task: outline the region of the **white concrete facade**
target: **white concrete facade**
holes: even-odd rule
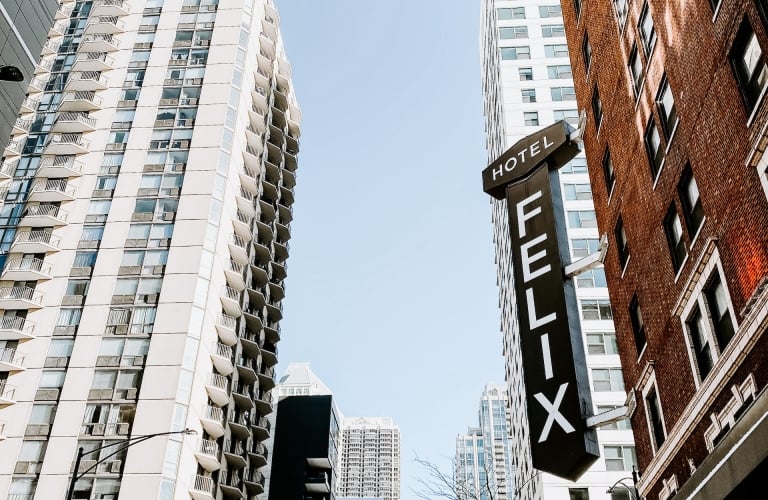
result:
[[[400,500],[400,430],[390,417],[344,417],[342,421],[340,464],[338,471],[338,479],[337,498],[356,497],[374,497],[386,500]]]
[[[575,125],[578,116],[559,2],[547,0],[482,0],[481,46],[483,89],[489,163],[521,138],[562,118]],[[626,421],[598,431],[601,458],[576,484],[535,470],[531,463],[521,357],[516,311],[507,209],[505,201],[491,201],[496,254],[506,379],[511,407],[511,434],[515,466],[515,484],[508,488],[513,497],[527,500],[594,499],[611,498],[605,491],[619,479],[631,476],[631,466],[635,461],[632,434]],[[623,404],[626,396],[620,374],[620,363],[615,344],[615,336],[604,278],[601,269],[575,278],[595,414]],[[581,154],[560,171],[572,259],[576,260],[595,250],[598,240],[585,157]]]
[[[75,498],[190,499],[256,498],[262,494],[269,423],[284,285],[300,119],[278,26],[279,16],[271,0],[64,0],[61,7],[2,163],[3,203],[0,218],[0,258],[3,262],[0,290],[0,346],[21,364],[0,372],[0,497],[18,500],[64,498],[78,446],[90,449],[142,435],[192,429],[197,435],[160,436],[131,447],[104,462],[77,483]],[[79,472],[116,450],[117,446],[85,457]]]

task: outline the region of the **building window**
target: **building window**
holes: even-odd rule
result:
[[[592,109],[595,125],[596,130],[599,130],[602,118],[602,106],[599,93],[597,86],[594,86],[591,102]]]
[[[635,295],[632,300],[629,307],[629,314],[633,332],[633,336],[638,356],[641,354],[647,343],[645,330],[644,327],[644,322],[637,295]]]
[[[659,112],[660,121],[666,138],[669,139],[673,133],[677,125],[678,121],[674,98],[667,78],[665,74],[657,95],[656,102]]]
[[[520,47],[501,47],[501,60],[513,60],[530,59],[530,47],[524,46]]]
[[[665,440],[666,436],[665,428],[662,415],[662,410],[656,387],[655,380],[653,380],[649,390],[645,395],[646,415],[650,429],[654,450],[658,450]]]
[[[714,333],[720,350],[723,350],[734,336],[735,332],[729,306],[729,299],[727,293],[720,277],[719,273],[715,273],[704,290],[709,308],[714,329]]]
[[[614,232],[620,265],[622,269],[625,267],[629,259],[630,253],[626,232],[623,223],[622,217],[619,217]]]
[[[582,315],[582,319],[587,320],[612,320],[613,318],[609,299],[582,299],[581,303]]]
[[[710,372],[714,363],[712,349],[712,344],[709,339],[707,327],[699,305],[696,305],[690,315],[686,322],[687,329],[690,335],[693,353],[696,360],[696,365],[698,369],[700,378],[703,381]]]
[[[576,126],[578,123],[579,115],[577,109],[570,109],[566,110],[553,110],[553,116],[555,121],[564,120],[570,124]],[[563,172],[562,168],[560,172]]]
[[[576,278],[576,285],[580,288],[588,288],[605,287],[607,286],[605,274],[603,268],[589,270],[579,274]]]
[[[570,65],[554,65],[550,66],[547,66],[548,76],[549,79],[568,79],[572,78],[572,71]]]
[[[634,97],[639,98],[640,93],[644,80],[644,75],[641,58],[636,44],[634,44],[631,51],[629,61],[629,69],[633,85]]]
[[[569,500],[590,500],[588,488],[568,488]]]
[[[733,46],[730,51],[729,58],[748,113],[753,110],[765,88],[768,81],[768,71],[762,49],[748,20],[745,18],[740,28]]]
[[[615,174],[609,149],[606,149],[602,161],[602,168],[605,184],[609,197],[614,187],[615,183]]]
[[[511,39],[528,38],[528,30],[527,26],[516,26],[514,27],[503,27],[499,28],[499,33],[500,39]]]
[[[631,430],[631,425],[629,419],[626,418],[606,425],[603,425],[599,428],[602,430]],[[596,414],[607,413],[605,412],[611,411],[619,407],[616,406],[608,406],[598,405],[597,408]]]
[[[613,4],[620,30],[624,30],[623,29],[626,22],[628,9],[628,0],[613,0]]]
[[[523,114],[524,120],[524,124],[527,126],[538,126],[539,124],[538,113],[536,112],[524,112]]]
[[[694,177],[690,165],[687,165],[681,177],[678,187],[678,191],[680,198],[686,225],[692,238],[697,234],[704,219],[704,213],[699,194],[699,191]]]
[[[578,259],[586,257],[597,252],[599,245],[599,240],[596,238],[576,238],[570,240],[571,246],[571,254],[574,259]]]
[[[640,34],[645,52],[648,59],[655,44],[656,39],[656,35],[652,16],[651,15],[648,1],[646,0],[643,7],[638,24],[638,30]]]
[[[554,87],[550,89],[551,91],[551,95],[552,101],[576,101],[576,96],[574,87]]]
[[[542,37],[546,38],[559,37],[565,37],[564,25],[560,24],[555,24],[553,25],[544,25],[541,27],[542,31]]]
[[[587,349],[589,354],[618,354],[618,348],[615,333],[611,332],[603,332],[597,333],[590,332],[586,333],[587,343]]]
[[[583,157],[578,157],[573,159],[565,165],[560,169],[560,173],[571,174],[582,174],[587,173],[586,159]],[[567,117],[570,111],[577,111],[575,110],[565,110],[566,115],[563,118]],[[555,113],[559,113],[556,110]]]
[[[634,446],[610,445],[606,445],[604,448],[604,454],[606,466],[606,470],[611,471],[630,471],[637,466],[637,460]]]
[[[556,44],[552,45],[545,45],[545,57],[549,58],[564,57],[569,57],[569,54],[567,44]]]
[[[544,6],[539,6],[539,14],[541,18],[558,17],[562,17],[561,6],[559,5],[548,5]]]
[[[565,200],[592,200],[592,195],[591,188],[589,183],[583,183],[575,184],[567,183],[563,185],[563,191],[565,195]]]
[[[687,256],[687,250],[683,235],[682,226],[675,206],[672,204],[668,210],[664,220],[664,228],[672,259],[673,265],[675,272],[679,271]]]
[[[522,102],[527,103],[531,103],[536,102],[536,93],[535,89],[523,89],[521,90],[522,98]]]
[[[654,119],[651,119],[648,124],[644,138],[646,150],[653,179],[656,179],[662,166],[665,156],[665,152],[662,146],[660,136]]]
[[[518,69],[519,75],[519,77],[521,81],[532,81],[533,79],[533,72],[532,68],[520,68]]]
[[[595,392],[615,392],[624,391],[624,383],[621,368],[592,368],[593,388]]]
[[[584,38],[582,42],[581,49],[585,68],[585,72],[588,73],[591,65],[591,59],[592,55],[591,46],[589,42],[588,36],[585,32]]]
[[[497,8],[497,17],[499,20],[522,19],[526,19],[525,11],[525,7],[516,7],[512,8]]]
[[[596,228],[597,226],[596,218],[594,210],[579,210],[577,211],[567,211],[568,226],[573,229],[582,228]]]

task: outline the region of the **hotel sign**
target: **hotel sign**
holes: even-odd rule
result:
[[[573,281],[564,278],[563,265],[569,261],[568,244],[557,169],[571,159],[580,149],[569,140],[569,128],[565,122],[559,122],[518,142],[482,173],[486,192],[497,198],[502,192],[508,206],[515,287],[533,465],[536,468],[570,480],[577,480],[599,457],[596,433],[587,427],[585,419],[591,415],[592,403]]]

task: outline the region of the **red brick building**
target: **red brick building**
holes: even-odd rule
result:
[[[605,265],[625,380],[635,407],[631,416],[640,467],[639,493],[647,500],[674,498],[721,499],[768,495],[763,479],[768,473],[768,170],[768,97],[768,0],[675,1],[667,0],[616,0],[600,2],[561,0],[579,107],[588,114],[584,140],[600,231],[608,234],[610,243]]]

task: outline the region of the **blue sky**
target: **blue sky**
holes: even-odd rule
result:
[[[335,394],[342,412],[350,416],[392,416],[402,429],[402,500],[415,499],[410,490],[422,470],[412,462],[416,454],[439,462],[453,454],[455,436],[476,423],[477,405],[484,383],[504,381],[489,202],[481,187],[481,170],[486,166],[479,56],[479,3],[465,0],[278,0],[282,33],[293,68],[293,80],[303,113],[301,145],[280,353],[280,372],[292,361],[307,361]]]

